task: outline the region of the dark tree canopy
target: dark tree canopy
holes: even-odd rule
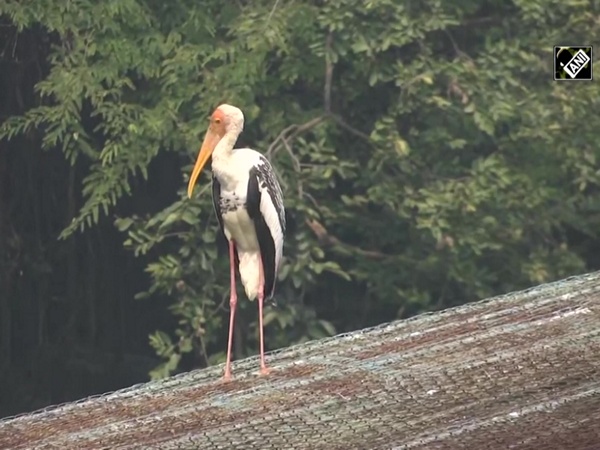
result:
[[[592,0],[463,0],[455,3],[437,0],[231,1],[73,0],[62,2],[0,0],[0,415],[70,399],[224,360],[229,273],[210,200],[210,176],[202,174],[193,200],[185,197],[187,178],[211,109],[225,100],[242,108],[247,126],[238,144],[258,149],[271,159],[283,184],[290,228],[275,303],[266,312],[267,344],[271,349],[491,296],[599,267],[600,159],[600,86],[594,82],[553,81],[553,45],[600,42],[600,3]],[[242,301],[235,345],[238,357],[256,352],[257,305]]]

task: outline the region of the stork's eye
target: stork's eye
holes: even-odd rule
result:
[[[221,119],[217,118],[215,118],[214,121],[215,124],[219,124],[221,123]]]

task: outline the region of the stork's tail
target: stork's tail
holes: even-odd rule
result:
[[[239,256],[239,269],[242,282],[247,296],[249,300],[257,299],[259,287],[259,274],[260,252],[238,252]]]

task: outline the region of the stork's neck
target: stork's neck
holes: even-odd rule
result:
[[[236,128],[232,128],[231,130],[227,131],[218,143],[214,150],[212,155],[213,161],[226,160],[230,158],[232,153],[233,148],[236,142],[241,131]]]

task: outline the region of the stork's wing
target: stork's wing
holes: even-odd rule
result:
[[[276,276],[281,260],[286,226],[282,192],[273,170],[267,159],[261,156],[258,161],[251,169],[249,175],[247,198],[247,210],[254,223],[260,248],[264,271],[265,281],[264,291],[267,298],[273,296]]]
[[[220,228],[224,236],[224,227],[222,215],[220,208],[220,202],[221,188],[220,183],[213,173],[212,180],[212,191],[213,205],[219,224]]]

